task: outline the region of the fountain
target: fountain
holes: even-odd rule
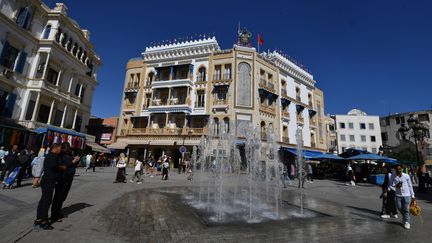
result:
[[[198,210],[204,219],[210,223],[242,222],[255,223],[270,220],[278,220],[296,217],[304,216],[303,202],[304,190],[300,188],[300,216],[297,209],[288,210],[282,204],[281,182],[283,170],[283,165],[279,160],[274,128],[270,126],[265,134],[261,134],[261,126],[254,127],[249,123],[243,123],[234,129],[234,124],[222,122],[217,128],[211,118],[209,124],[210,129],[209,133],[201,138],[199,146],[193,150],[192,163],[194,167],[194,177],[190,194],[185,197],[187,204]],[[300,128],[297,135],[298,147],[297,145],[298,154],[302,154],[303,144]],[[297,168],[302,168],[302,157],[298,156]]]

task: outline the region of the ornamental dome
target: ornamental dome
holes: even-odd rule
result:
[[[347,115],[356,116],[367,116],[367,112],[366,114],[365,112],[358,109],[354,109],[350,110],[347,114]]]

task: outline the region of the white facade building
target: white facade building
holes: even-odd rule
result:
[[[43,127],[49,125],[79,131],[83,131],[88,122],[90,115],[93,94],[98,82],[96,78],[96,71],[100,63],[100,59],[96,54],[90,41],[90,32],[80,28],[78,24],[67,16],[67,7],[63,4],[59,3],[52,9],[39,0],[18,0],[14,1],[6,0],[0,0],[0,116],[11,118],[29,128]]]
[[[357,109],[352,109],[354,110],[349,111],[347,115],[335,115],[335,119],[337,138],[337,143],[338,153],[343,153],[346,149],[350,148],[354,148],[358,149],[365,150],[372,153],[378,153],[380,145],[382,146],[381,132],[380,125],[380,121],[378,116],[371,116],[362,111]]]

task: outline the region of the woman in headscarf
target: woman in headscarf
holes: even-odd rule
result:
[[[116,179],[114,182],[115,183],[126,183],[126,179],[125,175],[126,169],[126,164],[125,157],[124,153],[121,153],[117,162],[117,166],[116,166],[118,169]]]

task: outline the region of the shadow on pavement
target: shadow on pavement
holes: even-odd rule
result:
[[[67,207],[63,208],[63,210],[62,210],[64,215],[67,216],[83,209],[89,207],[93,206],[93,205],[85,203],[75,203],[77,204],[73,204]]]

